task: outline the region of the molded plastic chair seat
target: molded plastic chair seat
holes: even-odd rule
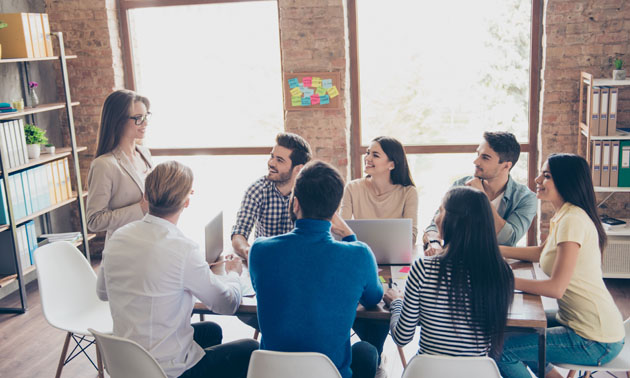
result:
[[[619,355],[607,364],[599,366],[592,366],[569,364],[555,364],[556,366],[573,371],[584,371],[593,371],[618,372],[627,372],[627,376],[630,377],[630,317],[624,321],[625,335],[625,343]]]
[[[97,346],[103,358],[106,370],[112,378],[148,378],[167,377],[165,373],[156,360],[142,346],[131,340],[101,333],[91,329],[90,330],[96,340]]]
[[[426,355],[421,354],[413,357],[409,362],[403,373],[402,378],[431,378],[435,377],[446,378],[458,378],[462,377],[473,378],[502,378],[494,360],[488,357],[454,357],[448,356]]]
[[[61,241],[45,245],[35,250],[34,254],[43,314],[51,326],[67,332],[66,338],[57,370],[56,378],[60,376],[64,365],[79,353],[83,353],[97,369],[102,377],[102,368],[100,362],[100,357],[97,352],[98,367],[94,363],[83,349],[94,343],[90,340],[85,341],[85,336],[92,336],[87,328],[94,328],[101,332],[112,333],[113,324],[108,303],[99,300],[96,294],[96,274],[85,258],[78,249],[68,242]],[[66,357],[69,341],[71,337],[80,347],[78,352],[73,356]],[[80,345],[87,341],[87,346]]]
[[[249,364],[247,378],[341,378],[341,376],[332,361],[324,354],[312,352],[279,352],[263,350],[257,350],[252,353]]]

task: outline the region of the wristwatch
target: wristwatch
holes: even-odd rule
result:
[[[441,246],[440,240],[435,239],[431,239],[423,245],[423,250],[426,250],[429,246],[429,245],[433,243],[437,243]]]

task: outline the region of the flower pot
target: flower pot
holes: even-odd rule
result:
[[[28,144],[27,147],[27,151],[29,159],[34,159],[39,158],[41,150],[41,145],[39,144]]]
[[[46,154],[54,154],[55,152],[55,146],[42,146],[41,149],[41,153]]]
[[[626,76],[626,71],[624,70],[613,70],[613,80],[625,80]]]

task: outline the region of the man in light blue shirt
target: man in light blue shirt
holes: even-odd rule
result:
[[[484,132],[484,140],[477,149],[477,157],[474,161],[475,169],[474,175],[462,178],[454,182],[453,186],[472,186],[484,192],[488,197],[492,205],[496,234],[500,245],[514,246],[523,236],[528,229],[537,211],[537,202],[535,194],[525,185],[515,182],[509,173],[519,159],[520,151],[520,146],[514,135],[508,132]],[[436,225],[434,221],[426,228],[423,237],[425,255],[433,255],[441,251],[441,239]]]

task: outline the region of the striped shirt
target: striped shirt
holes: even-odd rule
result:
[[[391,333],[396,344],[402,346],[408,344],[414,337],[416,326],[420,326],[420,341],[418,353],[423,354],[458,356],[486,356],[490,349],[490,338],[482,335],[477,327],[471,327],[463,316],[452,314],[448,301],[448,293],[443,285],[438,291],[437,285],[440,261],[434,258],[417,259],[412,265],[405,288],[404,300],[398,299],[393,301],[390,306],[392,314],[390,325]],[[466,303],[469,309],[471,304],[467,298]]]
[[[290,218],[289,207],[289,200],[290,196],[283,196],[279,191],[274,183],[264,176],[252,184],[247,190],[242,201],[241,206],[237,214],[236,224],[233,226],[231,235],[238,234],[243,236],[248,239],[253,226],[256,225],[255,235],[255,239],[262,236],[267,237],[288,233],[293,229],[293,223]]]

